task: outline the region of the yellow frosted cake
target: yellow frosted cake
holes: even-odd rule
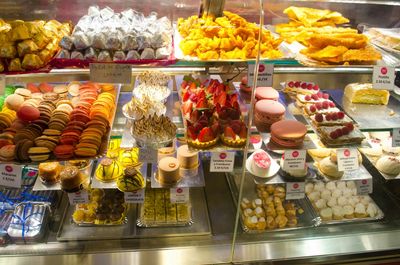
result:
[[[353,103],[375,104],[376,105],[387,105],[389,100],[390,95],[389,91],[386,90],[374,89],[372,83],[351,83],[345,87],[344,95]]]

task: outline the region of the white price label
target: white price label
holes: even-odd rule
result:
[[[351,148],[344,148],[342,149],[337,149],[337,157],[338,171],[349,171],[356,170],[359,168],[358,157],[358,153],[357,149]]]
[[[16,188],[20,188],[21,187],[22,179],[22,166],[20,165],[5,164],[1,164],[0,167],[0,185],[3,186]]]
[[[372,193],[373,191],[373,183],[372,179],[364,179],[360,180],[357,180],[356,182],[357,194],[360,195],[367,195]]]
[[[146,163],[156,163],[157,161],[157,151],[156,149],[148,148],[140,148],[139,151],[139,161]]]
[[[305,183],[303,182],[290,182],[286,183],[286,200],[288,200],[303,199],[305,196]]]
[[[124,195],[124,199],[126,203],[143,203],[144,201],[145,193],[145,189],[140,189],[140,190],[132,192],[125,192]]]
[[[89,201],[89,196],[87,191],[85,190],[81,190],[81,191],[73,193],[68,193],[68,196],[70,204],[75,205],[75,204],[88,203]]]
[[[90,80],[94,82],[103,83],[110,83],[127,84],[131,84],[132,74],[132,65],[126,64],[102,63],[90,63]]]
[[[235,155],[235,152],[213,152],[211,156],[210,167],[210,172],[231,172],[233,171]]]
[[[0,75],[0,95],[4,95],[5,88],[6,84],[6,76],[4,75]]]
[[[171,203],[185,203],[189,202],[189,188],[187,187],[183,187],[185,188],[178,187],[180,188],[171,188],[170,191],[170,199]]]
[[[274,65],[272,64],[265,64],[261,62],[259,64],[259,69],[256,88],[257,87],[272,87],[273,83],[273,79]],[[248,86],[252,87],[253,83],[254,73],[255,63],[253,62],[249,62],[248,65]]]
[[[395,78],[395,69],[394,67],[382,66],[374,66],[373,71],[373,78],[372,80],[373,88],[378,89],[393,90]]]
[[[306,150],[286,150],[284,153],[283,161],[283,165],[282,167],[284,171],[297,170],[301,170],[305,168],[306,164]]]
[[[395,147],[400,147],[400,128],[394,128],[392,132],[392,146]]]

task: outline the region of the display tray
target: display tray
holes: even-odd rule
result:
[[[109,221],[102,223],[95,223],[99,221],[89,222],[75,222],[71,215],[71,223],[72,223],[77,226],[84,227],[93,227],[104,226],[108,227],[113,226],[119,226],[123,225],[127,223],[129,218],[128,215],[129,211],[129,204],[124,204],[125,209],[124,213],[124,217],[117,221],[113,222],[109,222]]]
[[[358,217],[350,218],[344,218],[340,220],[323,220],[316,209],[315,210],[314,206],[311,207],[312,209],[315,213],[315,215],[319,216],[320,220],[320,225],[334,225],[351,223],[364,222],[370,222],[379,221],[383,219],[384,218],[384,214],[383,212],[375,202],[371,199],[372,201],[375,205],[378,211],[377,215],[374,217],[356,218]],[[312,204],[306,195],[306,200],[310,206]]]
[[[327,91],[333,99],[338,106],[339,106],[350,116],[358,123],[361,129],[366,131],[371,130],[391,130],[399,126],[400,122],[400,102],[395,98],[391,92],[392,95],[390,96],[388,105],[381,105],[359,104],[351,103],[348,99],[344,97],[344,90],[340,89],[336,89],[334,90],[329,90]],[[373,118],[371,118],[371,113],[373,113]]]
[[[93,175],[91,182],[91,186],[92,188],[107,189],[118,189],[117,187],[116,180],[108,182],[104,182],[100,181]],[[144,162],[140,168],[140,171],[146,181],[147,178],[147,172],[148,164]]]
[[[14,160],[8,161],[4,161],[0,160],[0,164],[11,164],[9,163],[20,165],[27,165],[25,164],[33,165],[37,165],[43,162],[61,161],[74,160],[91,160],[98,159],[106,155],[108,147],[108,143],[110,138],[115,117],[118,105],[120,90],[120,85],[115,85],[114,90],[116,95],[115,102],[116,105],[113,108],[110,115],[111,119],[109,122],[110,125],[101,140],[100,148],[99,149],[97,155],[89,157],[87,156],[85,157],[73,155],[73,156],[67,159],[60,159],[55,157],[51,151],[49,158],[44,161],[38,162],[34,161],[26,162],[22,162]],[[51,85],[57,85],[64,84],[66,83],[51,83]]]
[[[381,157],[386,155],[387,154],[382,154],[382,156],[376,157],[370,156],[365,153],[362,149],[363,148],[358,149],[363,153],[367,160],[372,166],[376,168],[377,170],[385,180],[391,180],[400,179],[400,174],[396,176],[394,175],[390,175],[382,172],[378,170],[375,165],[376,165],[377,160]]]
[[[157,180],[158,170],[157,164],[153,164],[152,166],[151,175],[151,187],[154,188],[161,188],[184,187],[204,187],[205,185],[204,174],[203,163],[200,157],[199,159],[199,165],[197,168],[191,169],[180,169],[180,176],[182,177],[180,181],[173,185],[162,184]]]

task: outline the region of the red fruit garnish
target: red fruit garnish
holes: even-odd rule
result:
[[[220,127],[218,122],[215,122],[211,127],[211,129],[214,134],[214,135],[218,135],[220,130]]]
[[[190,98],[190,94],[187,90],[187,92],[183,94],[183,102],[185,102]]]
[[[323,122],[324,119],[322,114],[319,113],[315,115],[315,120],[318,122]]]
[[[192,102],[196,103],[198,100],[198,99],[197,95],[193,93],[194,94],[189,95],[191,96],[189,97]]]
[[[182,112],[185,114],[191,113],[193,105],[193,103],[189,101],[185,102],[182,105]]]
[[[292,88],[293,86],[294,88],[294,82],[292,81],[291,80],[288,84],[288,86]]]
[[[224,137],[226,138],[235,139],[236,137],[236,135],[232,128],[228,126],[227,125],[224,129]]]
[[[317,100],[319,99],[318,96],[319,95],[313,94],[311,96],[312,99]]]
[[[306,89],[307,87],[307,83],[302,83],[301,86],[302,89]]]
[[[337,113],[338,119],[343,119],[345,116],[344,112],[341,112],[341,111]]]
[[[329,102],[328,101],[324,101],[323,103],[322,101],[322,105],[323,109],[328,109],[329,107]]]
[[[330,113],[328,113],[325,115],[325,119],[328,121],[332,120],[332,117]]]
[[[325,93],[323,93],[322,96],[324,99],[329,99],[329,94]]]
[[[332,131],[329,136],[333,139],[337,139],[338,137],[338,135],[336,131]]]
[[[190,126],[190,127],[187,128],[187,137],[193,139],[191,140],[196,140],[197,136],[194,128]]]
[[[341,129],[339,128],[335,130],[339,138],[340,137],[343,135],[343,134]]]
[[[322,92],[317,92],[319,93],[314,94],[318,96],[318,98],[322,98],[323,94]]]
[[[312,113],[316,112],[317,109],[316,109],[315,105],[311,105],[309,108],[309,109]]]
[[[314,85],[313,88],[313,90],[319,90],[319,89],[318,85]]]
[[[335,107],[335,103],[330,101],[329,102],[329,107],[334,108]]]
[[[181,88],[186,88],[186,87],[188,83],[185,79],[181,84]]]
[[[341,130],[343,135],[348,135],[350,132],[349,128],[345,127],[344,126]]]
[[[240,121],[232,121],[230,125],[233,130],[236,133],[234,134],[239,134],[241,129],[241,127],[242,125]]]
[[[205,99],[201,99],[197,102],[196,107],[196,108],[200,109],[201,108],[208,108],[207,103]]]
[[[239,136],[242,140],[243,139],[247,137],[247,129],[245,125],[243,124],[241,128],[241,130],[239,134]]]
[[[242,84],[247,85],[248,83],[247,75],[246,75],[242,77],[241,82]]]
[[[300,81],[296,81],[294,84],[294,85],[296,88],[300,87],[301,82]]]
[[[198,140],[201,142],[207,142],[211,141],[215,139],[215,137],[212,131],[209,127],[204,127],[200,132],[198,136]]]
[[[311,100],[311,96],[310,95],[306,95],[305,98],[306,101],[310,101]]]
[[[350,131],[353,131],[354,129],[354,125],[351,123],[347,123],[346,126]]]
[[[322,108],[322,103],[321,102],[317,102],[315,105],[318,110],[321,110]]]
[[[332,120],[336,121],[338,118],[338,114],[336,113],[332,113],[331,116]]]
[[[311,90],[313,85],[311,83],[307,85],[307,89],[310,90]]]

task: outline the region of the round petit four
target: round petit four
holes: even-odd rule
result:
[[[178,160],[176,158],[172,157],[164,157],[159,161],[158,166],[158,172],[156,177],[157,181],[164,185],[174,185],[178,182],[180,181],[181,177],[179,173],[179,169],[180,165]]]
[[[255,97],[257,100],[261,100],[265,99],[268,100],[272,100],[277,101],[279,98],[279,92],[273,88],[271,87],[257,87],[255,93]]]
[[[276,101],[272,100],[260,100],[255,104],[254,113],[254,121],[255,125],[260,132],[264,132],[269,130],[270,126],[275,123],[284,119],[285,107],[280,103]]]
[[[60,175],[60,181],[61,187],[64,191],[69,192],[76,192],[80,190],[81,189],[81,185],[85,180],[84,176],[83,176],[78,168],[74,166],[66,166],[61,170]]]
[[[378,170],[386,174],[397,176],[399,173],[400,175],[400,161],[397,157],[391,156],[384,156],[377,160],[376,166]]]
[[[199,161],[198,153],[197,151],[193,151],[189,149],[188,145],[181,145],[177,150],[177,158],[181,167],[187,169],[198,167]]]
[[[343,171],[338,171],[338,167],[336,163],[333,162],[330,158],[331,157],[327,157],[318,162],[318,168],[320,172],[328,177],[336,179],[338,179],[342,177],[344,173]]]
[[[145,181],[140,171],[136,170],[133,166],[129,166],[125,168],[124,173],[124,174],[119,177],[116,182],[117,183],[117,187],[120,191],[125,192],[130,192],[135,191],[141,189],[145,187]]]
[[[263,176],[267,174],[271,165],[271,159],[269,155],[264,151],[262,150],[261,150],[254,152],[254,153],[252,157],[251,168],[253,174],[257,176]]]
[[[123,150],[119,155],[118,160],[123,167],[126,167],[132,165],[136,165],[138,162],[138,153],[136,149],[132,150]]]
[[[47,162],[43,163],[40,163],[38,169],[39,170],[38,175],[44,183],[48,184],[52,184],[58,182],[61,169],[61,166],[59,162]]]
[[[274,143],[283,147],[292,148],[298,147],[302,145],[305,136],[307,132],[306,126],[300,122],[292,120],[282,120],[272,124],[271,129],[271,141]]]
[[[100,163],[96,170],[96,174],[95,175],[97,180],[104,182],[109,182],[114,180],[119,177],[123,174],[123,168],[121,164],[117,161],[108,158],[104,158]]]

